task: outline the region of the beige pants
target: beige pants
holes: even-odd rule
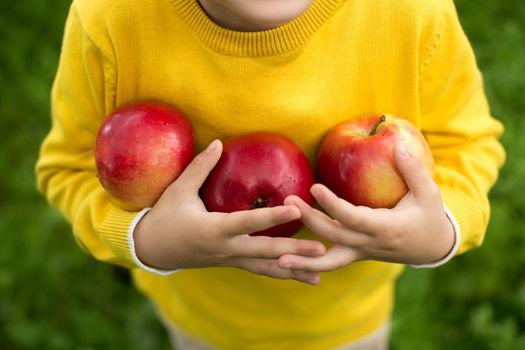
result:
[[[387,350],[388,346],[390,331],[390,323],[386,321],[379,329],[368,335],[351,343],[336,348],[333,350]],[[173,348],[177,350],[213,350],[215,348],[205,343],[186,334],[174,325],[165,323],[167,329],[170,337]]]

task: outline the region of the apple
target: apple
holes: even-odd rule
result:
[[[405,119],[391,115],[371,115],[354,118],[337,125],[326,134],[322,141],[318,152],[317,165],[317,172],[318,180],[329,188],[337,195],[355,205],[367,206],[373,208],[392,208],[404,197],[408,190],[407,186],[396,165],[393,149],[396,144],[402,143],[409,152],[420,160],[427,171],[432,175],[434,167],[433,158],[429,147],[425,139],[418,129]]]
[[[315,174],[307,158],[298,146],[285,136],[269,132],[256,132],[237,136],[223,141],[223,152],[220,159],[201,188],[200,194],[206,208],[210,211],[230,213],[236,211],[278,206],[283,204],[285,198],[290,195],[297,195],[311,205],[315,202],[309,191],[315,180]],[[290,237],[303,225],[298,219],[284,224],[277,225],[261,231],[252,233],[252,235],[262,235],[274,237]]]
[[[184,115],[173,106],[159,102],[138,102],[120,107],[107,116],[100,128],[96,138],[95,159],[97,175],[101,184],[110,195],[127,210],[136,210],[153,206],[165,189],[175,180],[194,157],[194,144],[193,129]]]

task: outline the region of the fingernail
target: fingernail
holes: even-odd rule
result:
[[[318,275],[314,276],[308,278],[308,282],[313,285],[315,285],[319,283],[320,281],[320,276]]]
[[[301,204],[301,198],[293,195],[288,197],[287,197],[285,202],[286,204],[287,205],[292,206],[300,211]]]
[[[316,186],[314,186],[310,189],[310,193],[318,200],[322,198],[323,197],[323,193],[321,189]]]
[[[296,206],[292,205],[290,205],[290,209],[291,209],[289,216],[294,219],[297,218],[297,219],[301,217],[301,213],[300,209]]]
[[[284,263],[279,263],[280,267],[284,269],[291,269],[293,267],[291,263],[289,262],[282,262]]]
[[[212,153],[215,149],[216,150],[219,144],[219,140],[214,140],[214,141],[210,143],[206,150],[208,153]]]
[[[402,144],[400,144],[397,146],[399,155],[404,158],[408,158],[410,155],[410,153],[407,148]]]
[[[325,254],[326,252],[326,248],[321,244],[322,245],[313,249],[313,252],[315,256],[321,256]]]
[[[290,195],[286,197],[283,202],[283,205],[287,205],[297,207],[294,204],[293,195]]]

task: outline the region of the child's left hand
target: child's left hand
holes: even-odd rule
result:
[[[289,196],[284,204],[297,206],[301,212],[301,219],[308,228],[322,238],[335,243],[325,255],[318,257],[305,257],[289,254],[279,257],[279,267],[310,271],[329,271],[341,268],[353,262],[361,260],[375,260],[407,264],[424,264],[438,261],[446,256],[451,250],[455,242],[454,228],[446,215],[439,188],[417,158],[408,153],[404,147],[395,147],[396,163],[408,186],[409,192],[393,209],[373,209],[361,206],[355,206],[337,196],[323,185],[317,184],[312,187],[311,191],[317,201],[326,211],[328,215],[310,206],[296,196]]]

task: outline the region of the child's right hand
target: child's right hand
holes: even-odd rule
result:
[[[283,223],[299,219],[301,215],[299,209],[292,205],[241,211],[229,213],[208,212],[198,194],[199,189],[221,156],[222,148],[221,142],[217,140],[209,145],[207,149],[195,158],[178,178],[169,186],[155,205],[141,220],[134,231],[135,248],[138,258],[148,266],[166,270],[219,266],[240,268],[254,273],[282,279],[292,279],[316,285],[319,280],[318,273],[282,268],[278,266],[278,258],[286,253],[308,257],[318,257],[326,252],[324,245],[317,241],[278,237],[250,236],[249,234]]]

